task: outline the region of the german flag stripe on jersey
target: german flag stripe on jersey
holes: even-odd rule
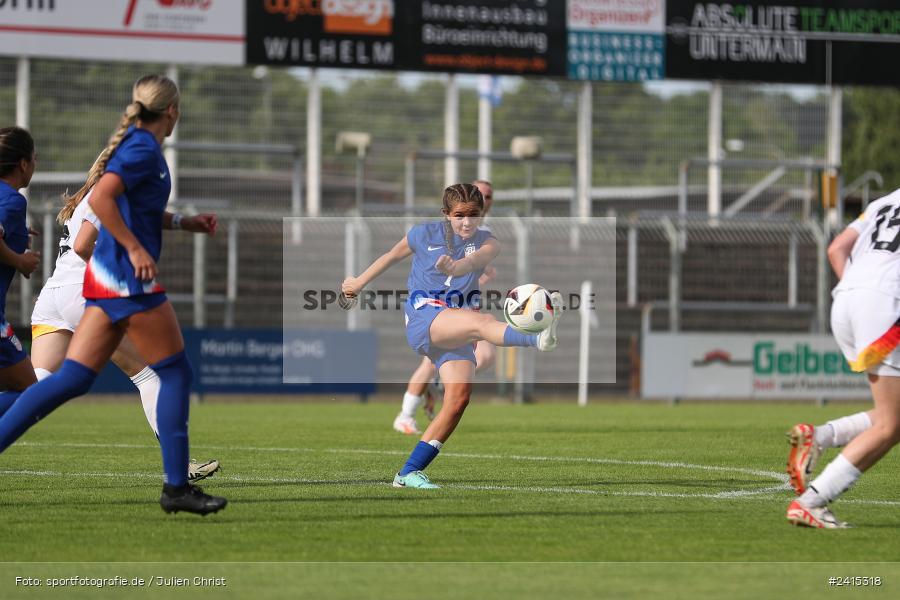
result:
[[[856,372],[862,372],[882,362],[900,343],[900,319],[898,319],[889,329],[886,333],[865,348],[858,356],[855,360],[849,363],[852,370]]]

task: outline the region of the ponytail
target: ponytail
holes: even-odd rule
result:
[[[177,105],[179,101],[178,87],[169,78],[159,75],[148,75],[136,80],[132,92],[132,101],[126,108],[115,131],[109,139],[107,146],[100,154],[89,171],[85,184],[72,196],[64,195],[64,205],[57,217],[58,222],[62,224],[72,216],[76,207],[99,180],[104,173],[111,157],[123,139],[129,127],[139,121],[149,123],[162,118],[168,106]]]
[[[63,195],[64,205],[58,214],[57,219],[58,223],[62,224],[71,217],[78,205],[99,180],[104,173],[110,158],[121,142],[130,126],[136,122],[144,109],[140,102],[134,101],[127,106],[121,118],[117,128],[111,136],[106,147],[97,158],[89,171],[86,182],[73,196]]]

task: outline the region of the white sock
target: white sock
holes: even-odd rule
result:
[[[160,388],[160,380],[156,373],[148,366],[130,378],[139,391],[144,411],[149,424],[157,437],[159,435],[158,430],[156,410]]]
[[[52,375],[52,372],[46,369],[37,367],[39,368],[34,368],[35,375],[37,380],[41,381]]]
[[[419,407],[424,403],[424,396],[419,396],[406,392],[403,399],[401,411],[402,415],[409,418],[414,418]]]
[[[824,425],[816,428],[815,435],[815,442],[823,448],[842,447],[846,445],[858,435],[872,426],[871,420],[867,412],[862,412],[836,419],[828,422]]]
[[[441,450],[443,446],[443,443],[437,440],[432,440],[427,443],[436,449]]]
[[[811,507],[819,507],[824,506],[835,499],[854,484],[861,474],[861,472],[841,454],[829,463],[820,475],[810,483],[809,487],[799,499],[802,504]]]

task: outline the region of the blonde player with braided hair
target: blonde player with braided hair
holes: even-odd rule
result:
[[[476,359],[474,345],[482,339],[498,346],[536,347],[542,351],[552,351],[557,345],[557,324],[562,312],[562,297],[557,291],[550,295],[555,310],[551,326],[537,335],[523,334],[498,321],[491,315],[478,312],[480,304],[479,278],[501,249],[490,231],[479,227],[483,213],[484,201],[478,188],[470,184],[455,184],[445,189],[442,200],[444,219],[415,226],[389,251],[377,259],[359,277],[347,277],[342,284],[342,294],[353,298],[391,266],[411,255],[412,261],[408,281],[409,296],[404,308],[407,340],[412,350],[431,359],[438,370],[444,385],[444,396],[441,410],[426,430],[405,464],[393,479],[394,487],[435,488],[423,471],[434,458],[457,426],[469,402]]]
[[[88,174],[89,204],[103,225],[85,273],[83,291],[87,306],[69,345],[65,361],[57,372],[27,389],[0,421],[0,451],[4,450],[34,424],[68,400],[88,392],[100,369],[106,364],[126,334],[160,380],[157,407],[157,422],[165,476],[160,503],[165,512],[187,511],[203,515],[226,507],[226,499],[208,495],[187,482],[189,397],[192,375],[176,316],[162,286],[156,280],[163,228],[178,228],[178,216],[164,212],[172,187],[169,172],[160,144],[172,132],[179,117],[179,94],[176,84],[164,76],[150,75],[137,80],[132,91],[132,98],[108,144]],[[214,215],[197,222],[198,230],[213,234],[216,224]]]
[[[59,242],[59,251],[51,277],[45,282],[38,297],[31,317],[32,331],[31,361],[37,381],[48,377],[62,365],[73,334],[84,312],[85,304],[82,287],[87,263],[92,254],[100,229],[99,220],[89,207],[90,192],[83,188],[73,195],[65,197],[64,204],[57,217],[58,222],[63,225],[63,235]],[[110,359],[128,377],[138,390],[146,418],[154,434],[158,437],[156,412],[160,383],[158,376],[143,360],[126,335]],[[210,477],[220,469],[219,461],[214,459],[203,461],[189,460],[188,479],[194,483]],[[182,217],[181,230],[201,232],[205,230],[204,222],[212,215],[198,215],[194,217]]]

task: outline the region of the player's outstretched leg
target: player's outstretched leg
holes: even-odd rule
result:
[[[490,314],[475,313],[462,309],[444,309],[434,319],[429,330],[431,346],[441,348],[458,348],[477,341],[484,340],[498,346],[535,347],[542,351],[550,351],[556,348],[558,341],[557,328],[564,309],[562,295],[555,291],[551,296],[551,302],[554,308],[554,314],[550,327],[537,334],[525,334],[499,321]]]

